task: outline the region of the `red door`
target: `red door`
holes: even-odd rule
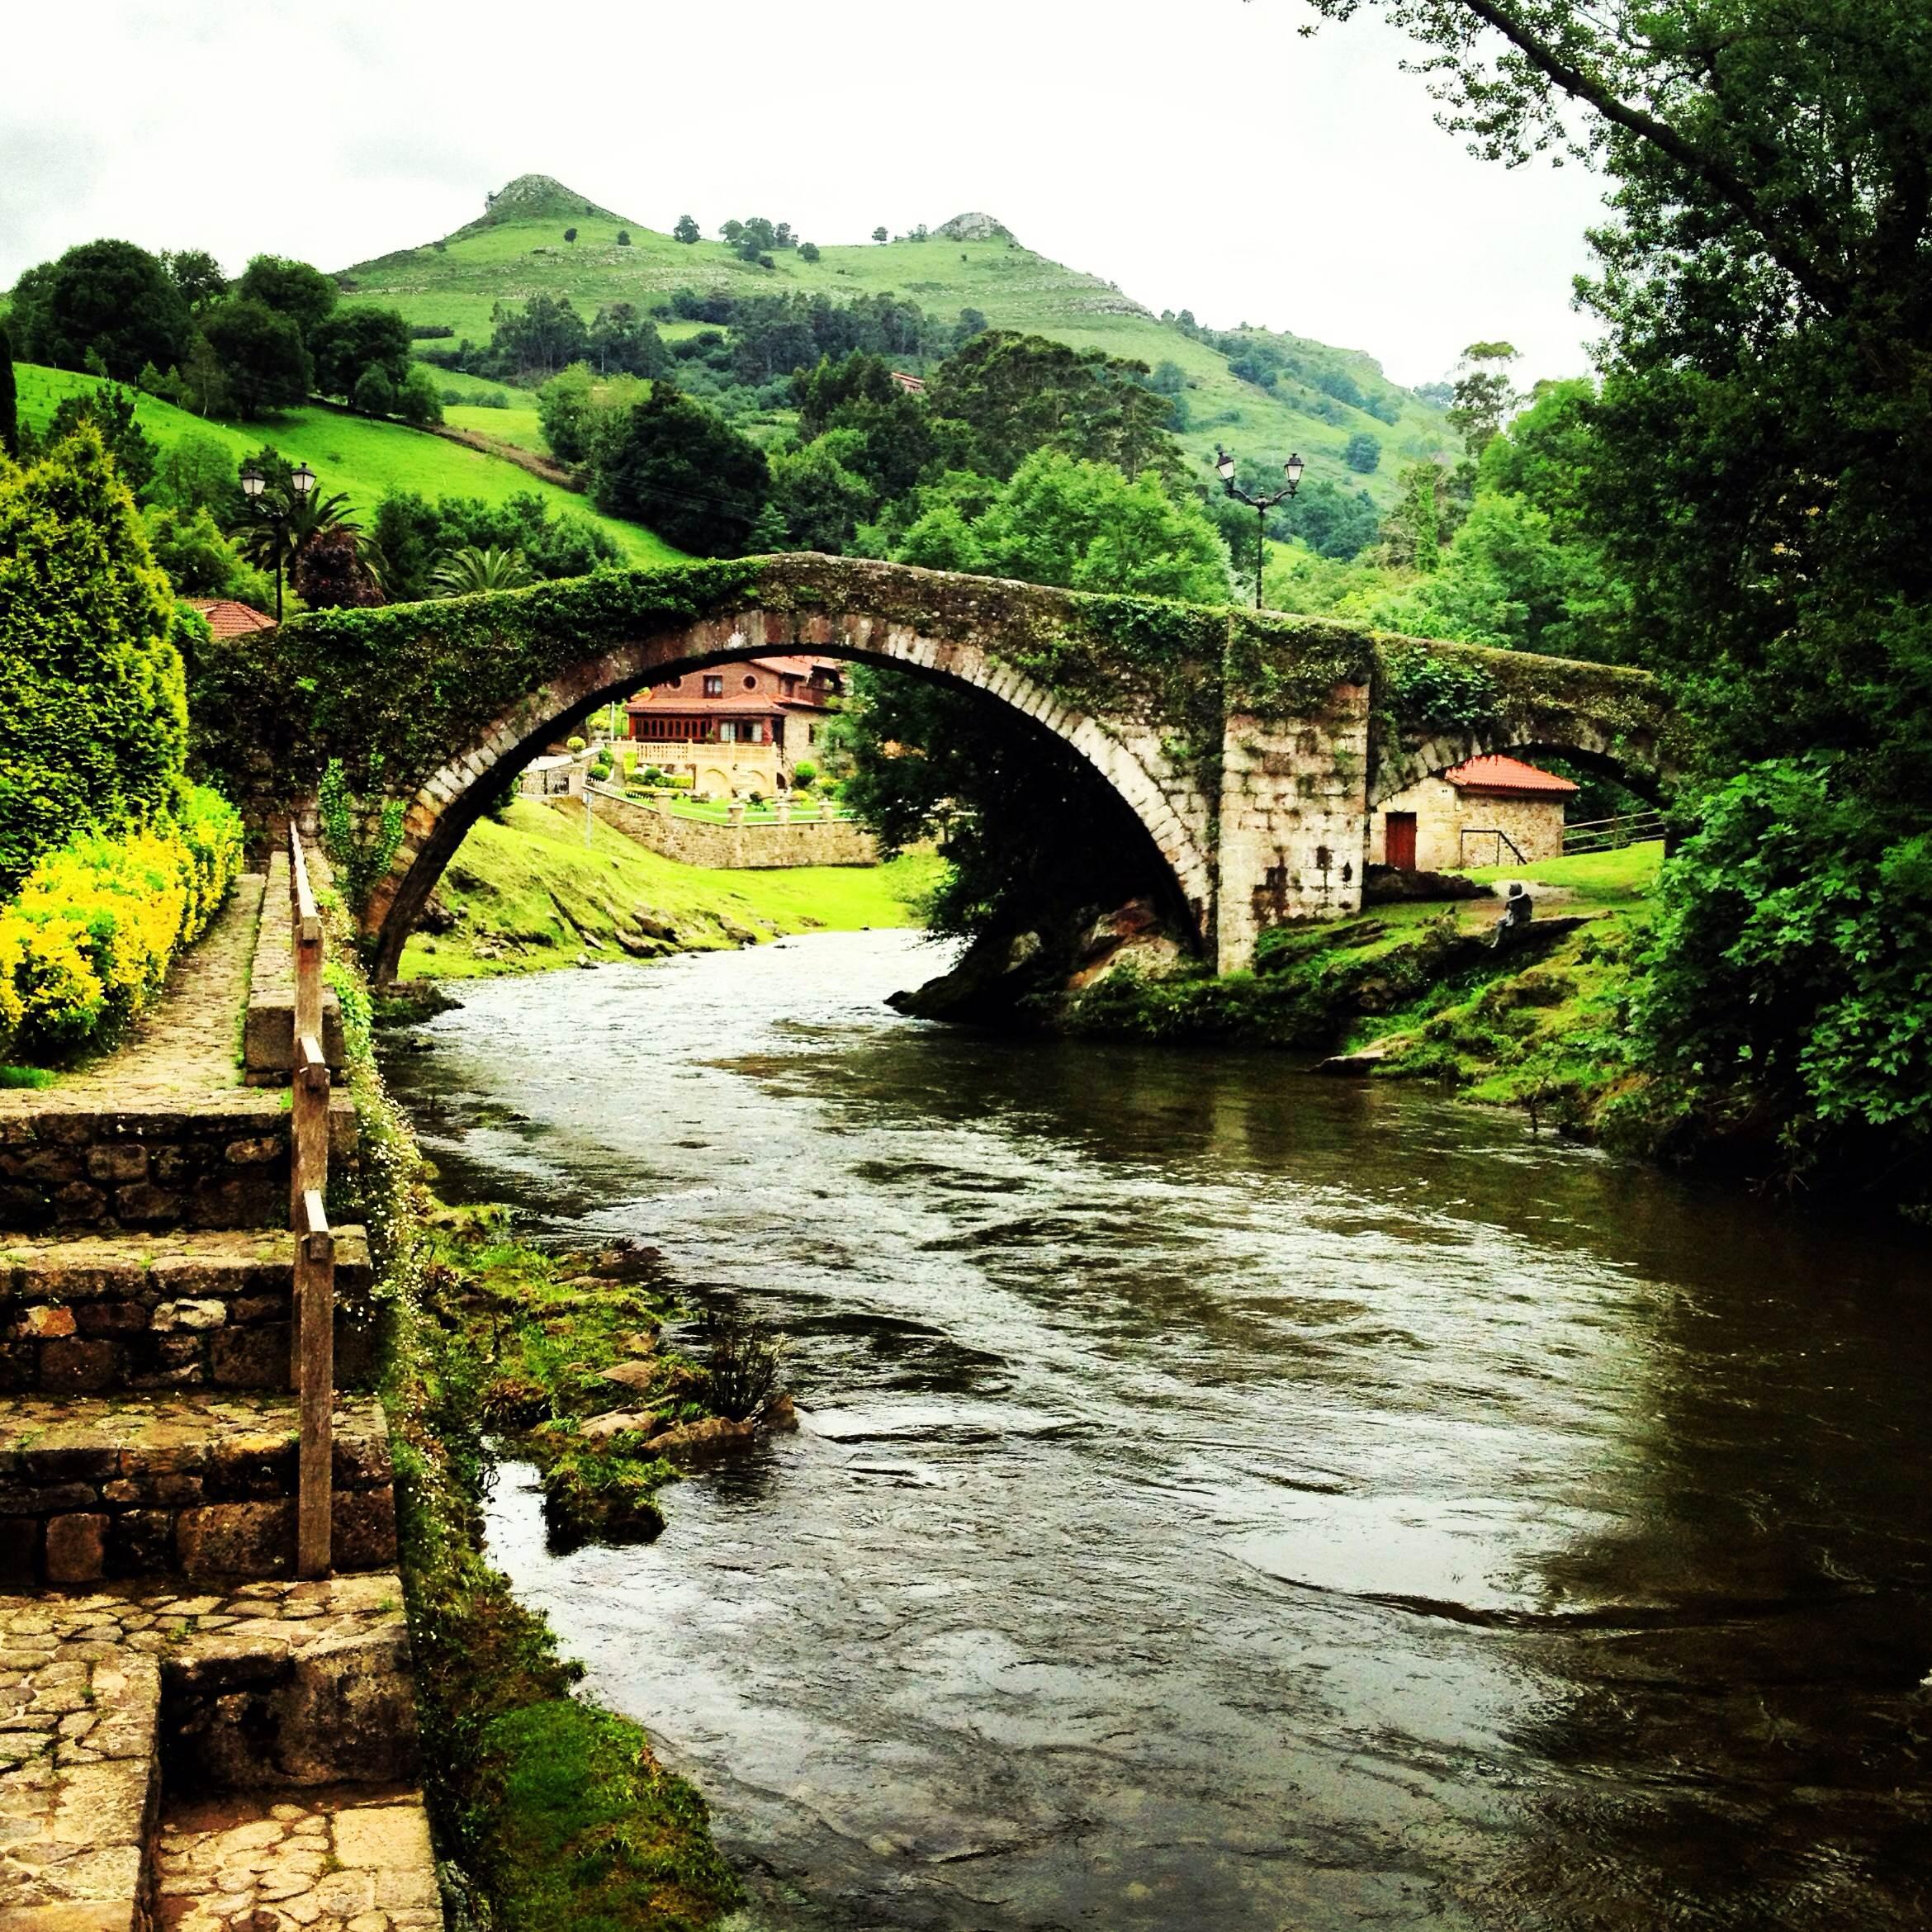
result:
[[[1390,867],[1410,872],[1416,869],[1417,819],[1415,813],[1390,812],[1385,816],[1385,861]]]

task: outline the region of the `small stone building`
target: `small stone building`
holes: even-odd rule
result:
[[[1484,755],[1409,787],[1376,812],[1371,822],[1370,860],[1404,870],[1456,871],[1489,865],[1533,862],[1561,855],[1566,803],[1579,789],[1573,782],[1505,755]]]

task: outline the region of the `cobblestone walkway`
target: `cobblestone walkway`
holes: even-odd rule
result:
[[[230,1094],[241,1084],[239,1049],[264,884],[261,874],[247,874],[237,880],[225,906],[201,940],[176,963],[160,1002],[121,1047],[95,1063],[61,1077],[49,1089],[0,1089],[0,1118],[41,1110],[51,1099],[69,1106],[102,1106],[130,1113]]]
[[[353,1785],[284,1793],[279,1802],[228,1797],[172,1807],[163,1820],[159,1852],[159,1925],[168,1932],[427,1932],[443,1925],[430,1840],[419,1795],[409,1787]]]

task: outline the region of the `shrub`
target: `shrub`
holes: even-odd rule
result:
[[[201,788],[184,788],[178,812],[115,838],[84,831],[36,864],[15,901],[0,911],[0,1054],[43,1060],[111,1043],[159,997],[175,954],[203,932],[241,864],[243,831],[238,813],[218,794]]]
[[[585,741],[581,736],[571,736],[566,741],[566,748],[572,755],[581,752],[585,748]]]
[[[755,1319],[713,1313],[705,1319],[707,1387],[711,1403],[718,1413],[736,1421],[745,1421],[757,1413],[775,1392],[787,1341]]]
[[[348,904],[359,916],[376,884],[386,876],[402,841],[405,808],[400,799],[364,800],[352,793],[341,760],[329,760],[318,788],[318,817],[320,841]]]
[[[19,888],[41,856],[62,846],[78,827],[113,832],[162,815],[175,803],[187,727],[181,658],[171,638],[175,602],[166,576],[155,566],[138,514],[93,425],[84,424],[32,466],[0,473],[0,901]]]

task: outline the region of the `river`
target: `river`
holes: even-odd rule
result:
[[[471,986],[388,1064],[452,1197],[514,1200],[545,1234],[651,1240],[694,1296],[755,1309],[788,1333],[801,1432],[665,1493],[668,1530],[651,1546],[547,1555],[527,1470],[504,1470],[489,1513],[493,1554],[589,1668],[588,1689],[647,1724],[665,1758],[702,1787],[762,1927],[1315,1932],[1347,1927],[1860,1929],[1925,1925],[1932,1911],[1931,1274],[1915,1245],[1532,1139],[1522,1121],[1405,1087],[1322,1082],[1267,1056],[988,1039],[896,1017],[880,1002],[945,957],[913,934],[862,933]]]

